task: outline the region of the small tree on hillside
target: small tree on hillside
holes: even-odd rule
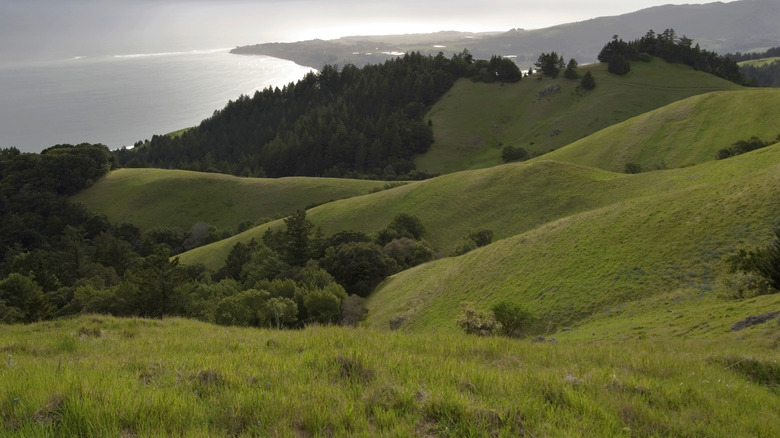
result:
[[[581,81],[581,87],[587,90],[591,90],[595,88],[596,86],[595,80],[593,76],[590,71],[586,72]]]
[[[543,75],[556,78],[565,65],[563,58],[554,51],[550,53],[542,53],[535,64],[536,67],[540,69]]]
[[[613,74],[622,75],[629,73],[630,69],[630,63],[628,59],[624,56],[619,53],[614,55],[608,63],[608,71]]]
[[[564,77],[568,79],[576,79],[580,77],[577,71],[578,65],[577,61],[573,58],[571,58],[568,63],[566,68],[564,72]]]

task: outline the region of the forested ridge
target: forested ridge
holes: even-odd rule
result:
[[[137,144],[134,149],[117,151],[118,162],[127,167],[152,167],[215,171],[242,176],[339,176],[393,179],[398,175],[415,178],[415,167],[411,160],[413,155],[426,152],[433,141],[432,128],[423,115],[460,77],[481,75],[480,79],[516,81],[520,79],[519,69],[511,60],[495,57],[488,61],[474,61],[469,53],[465,51],[448,59],[444,55],[424,56],[413,52],[378,65],[369,65],[360,69],[350,64],[340,68],[328,64],[319,73],[310,73],[297,83],[256,92],[252,97],[242,96],[195,127],[177,136],[155,136],[149,141]]]
[[[605,45],[598,56],[599,62],[609,63],[609,71],[616,74],[626,74],[630,69],[629,61],[649,61],[655,56],[668,62],[684,64],[696,69],[742,85],[746,83],[745,79],[735,61],[727,57],[703,49],[691,39],[684,36],[679,37],[674,29],[667,29],[658,35],[652,30],[648,31],[644,37],[628,42],[621,40],[616,34],[612,41]]]

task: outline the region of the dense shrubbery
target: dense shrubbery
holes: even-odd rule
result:
[[[729,147],[721,149],[716,153],[716,159],[724,159],[749,152],[758,149],[780,142],[780,135],[778,135],[776,139],[772,141],[765,141],[753,135],[749,140],[741,140],[734,143]]]

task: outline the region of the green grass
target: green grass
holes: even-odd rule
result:
[[[778,338],[778,329],[752,332],[753,343],[732,335],[730,342],[663,340],[633,342],[585,341],[532,342],[467,336],[451,332],[414,334],[318,326],[294,332],[220,327],[181,319],[149,320],[88,316],[31,325],[3,326],[0,341],[0,426],[7,437],[64,436],[267,436],[271,437],[330,436],[375,437],[446,436],[777,436],[780,432],[780,402],[776,385],[766,379],[777,370],[777,346],[768,346],[767,337]]]
[[[612,203],[629,193],[641,193],[648,189],[641,184],[614,184],[621,175],[566,163],[541,162],[530,164],[512,164],[494,168],[455,173],[368,195],[341,200],[314,208],[307,212],[308,218],[327,235],[343,230],[353,230],[373,233],[387,226],[398,213],[408,213],[419,217],[428,232],[427,238],[442,255],[449,255],[470,231],[481,229],[493,229],[496,239],[508,237],[529,230],[556,219]],[[231,238],[184,253],[181,257],[182,263],[203,263],[213,269],[222,265],[230,249],[236,242],[260,239],[266,228],[282,226],[280,220],[253,229]]]
[[[718,149],[727,148],[737,141],[756,136],[765,140],[774,140],[780,133],[780,126],[772,122],[780,111],[780,90],[770,89],[745,89],[736,91],[715,92],[687,98],[612,126],[541,157],[547,159],[571,162],[622,173],[627,163],[635,163],[647,170],[688,166],[714,160]]]
[[[100,180],[96,184],[72,197],[73,201],[85,204],[92,211],[106,215],[112,223],[131,223],[144,230],[157,226],[176,227],[188,230],[197,222],[205,222],[220,228],[229,227],[235,231],[242,221],[263,222],[288,215],[299,209],[333,200],[364,194],[374,189],[382,188],[384,183],[375,181],[297,177],[274,179],[242,178],[219,174],[172,170],[150,169],[121,169],[112,172]]]
[[[745,61],[738,63],[741,66],[747,66],[760,67],[766,65],[771,64],[777,61],[780,61],[780,57],[772,57],[766,58]]]
[[[427,331],[435,327],[450,330],[466,301],[485,309],[499,300],[509,299],[523,302],[540,318],[535,331],[554,332],[562,328],[605,317],[628,303],[640,303],[663,294],[676,293],[708,307],[719,292],[719,279],[726,273],[722,258],[737,248],[768,243],[772,236],[772,226],[780,223],[780,205],[776,199],[780,189],[780,144],[729,159],[678,169],[623,176],[612,180],[613,184],[627,188],[624,196],[607,205],[547,222],[530,230],[459,257],[440,260],[400,273],[388,279],[369,299],[369,325],[386,329],[390,320],[402,319],[407,330]],[[771,306],[780,307],[776,296]]]
[[[193,128],[191,127],[187,127],[189,128],[185,128],[174,131],[167,134],[166,135],[173,138],[179,137],[187,131]]]
[[[688,97],[714,91],[740,89],[737,85],[708,74],[695,71],[686,66],[671,64],[657,59],[650,63],[633,62],[630,74],[617,76],[608,73],[605,66],[598,64],[580,67],[580,74],[591,71],[598,85],[593,91],[579,90],[579,80],[543,78],[539,74],[515,84],[487,84],[461,80],[433,107],[428,116],[433,122],[435,143],[427,153],[416,158],[415,162],[420,170],[442,173],[493,166],[501,162],[500,144],[524,148],[530,152],[542,154],[566,145],[609,126]],[[562,92],[550,97],[538,97],[539,91],[554,84],[560,85]],[[551,135],[557,128],[559,135]]]

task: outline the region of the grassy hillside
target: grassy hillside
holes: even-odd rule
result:
[[[621,77],[609,74],[603,64],[580,66],[580,75],[591,70],[598,86],[592,91],[578,90],[580,80],[542,78],[539,74],[515,84],[487,84],[461,80],[433,107],[428,116],[433,122],[435,143],[427,153],[416,158],[415,162],[420,170],[442,173],[493,166],[501,162],[500,144],[523,148],[533,153],[542,154],[566,145],[604,128],[687,97],[714,91],[739,89],[735,84],[705,73],[695,71],[685,65],[671,64],[657,59],[650,63],[633,62],[631,73]],[[556,84],[560,86],[560,92],[550,97],[538,97],[539,91]]]
[[[651,189],[639,181],[620,182],[622,175],[566,163],[543,161],[531,164],[520,163],[501,166],[494,168],[460,172],[372,194],[347,199],[319,206],[308,211],[308,217],[327,235],[343,230],[353,230],[373,233],[382,229],[399,213],[408,213],[419,217],[428,232],[427,239],[444,255],[449,255],[470,231],[481,229],[493,229],[496,240],[527,231],[559,218],[611,204],[625,197],[636,196]],[[281,220],[248,231],[228,239],[187,252],[181,256],[182,263],[203,263],[212,268],[217,268],[223,264],[229,250],[236,242],[260,238],[268,226],[281,226]]]
[[[672,304],[652,309],[674,311],[676,301],[696,300],[697,305],[710,305],[718,291],[718,279],[724,272],[722,258],[737,248],[769,243],[773,225],[780,223],[780,148],[779,144],[744,155],[687,168],[624,176],[614,181],[618,185],[647,187],[648,191],[638,196],[625,196],[608,205],[548,222],[524,233],[495,243],[460,257],[437,261],[400,273],[386,281],[369,299],[369,324],[374,327],[386,328],[391,319],[402,318],[405,327],[412,330],[428,330],[436,327],[451,328],[464,303],[473,301],[482,309],[502,299],[522,300],[540,319],[536,330],[551,331],[622,310],[627,303],[657,299],[662,294],[673,294]],[[780,297],[767,298],[767,310],[780,310]],[[696,324],[706,323],[715,316],[702,311]]]
[[[622,172],[628,162],[638,164],[644,169],[671,168],[692,165],[714,160],[718,149],[727,148],[739,140],[747,140],[753,135],[769,141],[780,135],[780,127],[776,122],[780,113],[780,90],[770,89],[743,89],[743,90],[708,93],[679,101],[607,128],[546,155],[540,158],[571,162],[613,171]]]
[[[265,221],[283,216],[311,205],[368,193],[373,189],[381,189],[385,183],[375,181],[317,178],[288,178],[274,179],[242,178],[219,174],[172,170],[150,169],[120,169],[109,174],[88,189],[74,196],[73,201],[82,203],[95,212],[105,214],[110,221],[117,223],[130,222],[144,230],[155,226],[178,227],[187,230],[197,222],[205,222],[220,228],[231,227],[234,231],[242,221]]]
[[[744,61],[737,63],[741,66],[745,66],[760,67],[766,65],[771,64],[777,61],[780,61],[780,57],[771,57],[769,58],[764,58],[752,60]]]
[[[780,434],[780,398],[770,380],[780,373],[776,360],[777,328],[755,327],[730,338],[731,342],[662,340],[626,343],[566,341],[536,343],[498,338],[478,338],[443,331],[424,335],[319,326],[298,331],[277,331],[220,327],[179,319],[149,320],[88,316],[31,325],[2,326],[0,374],[0,426],[7,437],[56,436],[268,436],[277,437],[332,436],[369,437],[448,436],[505,437],[530,436],[776,436]]]

